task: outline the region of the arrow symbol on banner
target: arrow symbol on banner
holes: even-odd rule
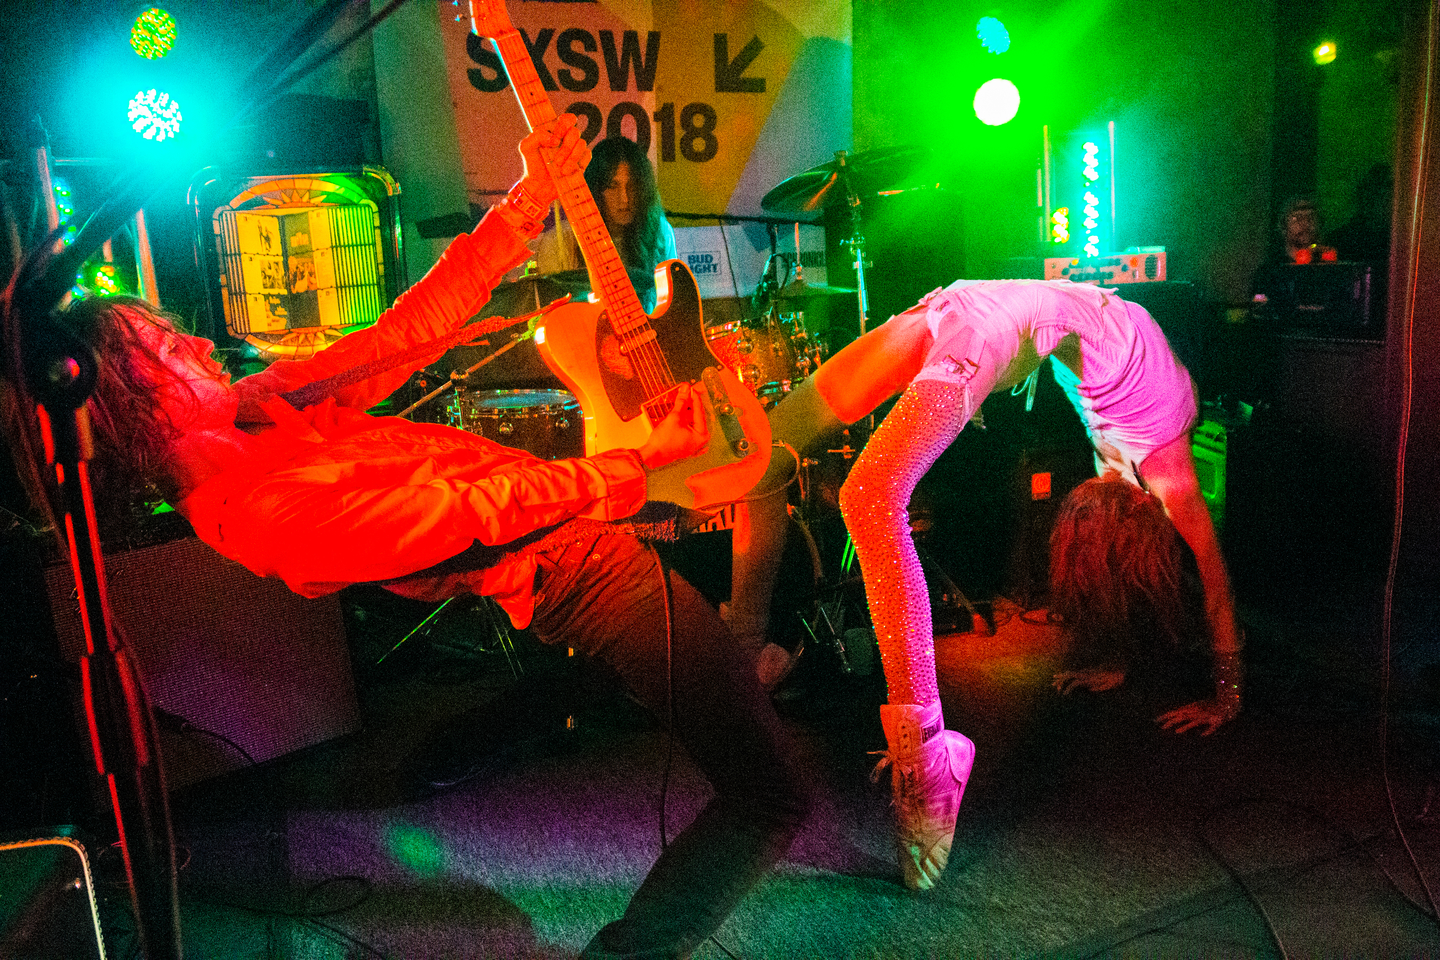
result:
[[[737,55],[732,62],[728,57],[728,34],[718,33],[714,35],[714,67],[716,92],[765,93],[765,77],[743,77],[744,72],[764,49],[764,44],[754,36]]]

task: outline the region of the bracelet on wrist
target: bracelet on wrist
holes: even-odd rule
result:
[[[521,180],[514,185],[507,195],[507,199],[518,209],[528,217],[543,220],[548,211],[548,203],[541,203],[530,192],[526,185],[526,180]]]
[[[513,227],[528,237],[538,236],[542,229],[548,208],[533,198],[525,187],[523,180],[514,186],[511,191],[493,208]]]
[[[1243,680],[1243,669],[1238,652],[1215,652],[1213,667],[1217,699],[1237,709],[1241,701]]]

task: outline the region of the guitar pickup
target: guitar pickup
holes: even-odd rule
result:
[[[619,334],[621,355],[627,355],[643,346],[656,341],[659,337],[654,329],[646,329],[641,331]]]
[[[726,441],[733,453],[738,457],[744,457],[753,452],[754,446],[746,434],[734,404],[730,400],[724,385],[716,374],[716,367],[706,367],[701,378],[710,400],[711,405]]]

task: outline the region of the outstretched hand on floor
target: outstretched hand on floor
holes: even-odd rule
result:
[[[1163,714],[1156,721],[1166,729],[1178,733],[1184,733],[1198,729],[1202,736],[1208,736],[1239,713],[1238,703],[1233,706],[1217,699],[1197,701]]]
[[[1125,681],[1126,673],[1122,670],[1087,669],[1083,670],[1057,672],[1052,678],[1052,687],[1064,696],[1076,690],[1087,690],[1097,693],[1108,691],[1120,686]]]

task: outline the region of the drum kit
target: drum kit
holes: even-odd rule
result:
[[[806,309],[825,301],[856,297],[861,334],[867,327],[866,263],[860,213],[865,202],[890,190],[913,173],[925,155],[919,147],[878,149],[850,156],[842,150],[831,160],[784,180],[764,195],[760,206],[769,213],[794,217],[797,225],[833,211],[849,217],[852,234],[842,242],[854,256],[855,287],[830,286],[806,281],[798,258],[777,257],[773,230],[772,249],[750,303],[753,316],[708,327],[704,335],[715,357],[768,409],[819,367],[830,351],[825,337],[806,329]],[[548,459],[583,455],[583,428],[576,400],[543,362],[525,333],[518,343],[507,344],[503,362],[487,362],[498,350],[488,343],[453,348],[436,364],[412,377],[411,395],[420,397],[403,414],[455,426]],[[579,300],[589,294],[589,279],[584,270],[530,276],[498,285],[480,317],[517,317],[537,312],[567,295]]]
[[[832,160],[784,180],[764,195],[760,205],[774,217],[754,218],[771,225],[771,254],[749,303],[751,317],[708,326],[704,335],[712,353],[767,410],[824,363],[829,351],[827,339],[806,328],[806,311],[855,297],[861,332],[867,327],[866,258],[861,214],[865,202],[893,190],[916,170],[925,154],[919,148],[894,148],[849,155],[841,150]],[[412,377],[412,395],[424,395],[403,414],[448,424],[548,460],[584,455],[582,411],[574,397],[545,365],[525,332],[513,341],[497,347],[488,343],[453,348],[436,364]],[[851,640],[847,651],[843,593],[859,587],[858,569],[851,566],[848,539],[836,576],[828,576],[815,538],[828,539],[822,514],[831,513],[839,480],[858,449],[847,437],[826,464],[809,458],[804,462],[773,612],[772,632],[787,634],[791,647],[810,638],[833,650],[842,673],[860,672],[854,659],[864,654]],[[798,224],[823,216],[828,224],[848,222],[851,235],[841,241],[852,257],[856,281],[854,288],[808,282],[799,261]],[[566,296],[581,300],[589,294],[589,277],[584,270],[529,276],[497,286],[480,317],[522,317]],[[794,258],[777,256],[775,224],[795,222],[797,247]],[[729,510],[701,529],[724,529]],[[488,363],[503,351],[504,363]]]

